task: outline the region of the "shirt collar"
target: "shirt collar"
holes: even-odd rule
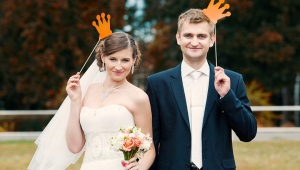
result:
[[[183,60],[181,66],[181,74],[183,78],[187,76],[192,72],[197,71],[199,71],[204,74],[208,76],[209,76],[209,71],[210,73],[209,66],[207,60],[206,60],[204,64],[200,69],[196,70],[195,70],[191,67]]]

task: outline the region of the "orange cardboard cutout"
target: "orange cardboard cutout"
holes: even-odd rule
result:
[[[223,12],[227,9],[229,9],[230,5],[228,4],[224,4],[224,6],[220,8],[219,8],[224,2],[224,0],[219,0],[219,2],[214,5],[214,0],[211,0],[208,7],[206,8],[208,9],[203,9],[203,13],[215,24],[216,24],[218,20],[227,16],[230,16],[231,14],[230,12],[226,12],[224,15]]]
[[[87,62],[95,50],[97,46],[101,40],[102,39],[106,37],[107,37],[112,34],[112,32],[110,28],[110,19],[111,17],[108,13],[107,16],[107,21],[105,18],[105,13],[101,13],[101,16],[102,20],[101,22],[100,15],[97,15],[96,18],[98,21],[98,25],[94,20],[92,23],[93,26],[95,27],[99,34],[99,38],[98,42],[97,42],[89,56],[80,70],[77,74],[80,74],[87,63]]]
[[[105,13],[101,13],[102,22],[100,19],[100,15],[97,15],[96,18],[98,20],[98,24],[94,21],[93,20],[92,24],[97,30],[99,34],[99,39],[102,39],[112,34],[112,32],[110,28],[110,19],[111,17],[108,13],[107,16],[107,21],[105,18]]]

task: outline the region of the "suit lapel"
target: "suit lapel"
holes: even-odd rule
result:
[[[176,100],[178,106],[181,114],[185,122],[190,129],[190,123],[189,123],[187,107],[184,91],[183,86],[181,74],[181,64],[174,68],[174,69],[171,75],[171,82],[170,82],[172,90]]]
[[[218,101],[219,96],[216,90],[215,91],[214,82],[214,67],[213,65],[209,63],[210,69],[209,85],[207,97],[206,105],[204,114],[203,125],[204,126],[209,116],[209,113],[210,115],[212,109],[216,103],[217,99]]]
[[[182,80],[181,75],[181,65],[177,65],[179,66],[175,67],[171,74],[171,82],[170,82],[172,90],[174,95],[181,114],[185,122],[190,129],[190,125],[188,115],[187,106],[184,92]],[[213,65],[209,63],[210,69],[209,85],[205,110],[204,114],[203,125],[204,126],[211,112],[211,111],[219,97],[219,96],[214,86],[214,67]]]

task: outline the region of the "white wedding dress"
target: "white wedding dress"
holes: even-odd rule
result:
[[[127,108],[121,105],[108,105],[101,108],[93,108],[83,107],[81,111],[80,118],[81,125],[86,137],[86,145],[79,153],[75,154],[70,152],[67,146],[65,135],[70,114],[70,98],[66,97],[54,116],[40,135],[35,142],[38,146],[28,167],[28,170],[65,170],[71,164],[75,164],[85,150],[85,154],[81,170],[93,170],[95,169],[100,170],[104,169],[115,170],[119,170],[124,169],[121,164],[123,157],[122,153],[111,151],[108,142],[111,137],[118,133],[120,128],[124,128],[134,125],[133,117]],[[82,77],[80,81],[82,92],[82,96],[84,96],[90,84],[103,82],[106,76],[106,72],[99,72],[99,68],[97,65],[97,59],[92,64]]]
[[[106,169],[115,170],[120,170],[124,169],[120,161],[123,160],[123,156],[122,152],[116,152],[110,149],[109,141],[114,135],[118,133],[120,128],[125,128],[129,126],[133,126],[134,122],[133,117],[126,107],[120,105],[112,104],[114,105],[109,105],[99,108],[95,108],[83,107],[81,111],[80,118],[80,122],[85,135],[86,140],[84,157],[82,167],[81,165],[81,170],[108,170]]]

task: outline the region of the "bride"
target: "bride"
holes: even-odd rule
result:
[[[112,34],[101,41],[96,50],[96,60],[81,79],[79,74],[71,76],[67,83],[66,89],[68,96],[51,121],[37,140],[38,148],[30,164],[28,169],[59,169],[66,169],[71,163],[75,163],[84,150],[85,153],[81,170],[106,169],[118,170],[127,169],[135,170],[138,169],[149,169],[154,160],[155,154],[153,143],[151,144],[151,148],[139,162],[134,158],[128,161],[124,161],[122,152],[117,152],[110,150],[109,139],[117,133],[119,129],[134,125],[140,127],[143,131],[148,132],[152,137],[151,110],[149,100],[147,95],[144,91],[127,81],[126,77],[134,71],[134,66],[137,65],[140,59],[140,52],[137,44],[131,36],[125,33],[118,32]],[[69,113],[59,113],[67,111]]]

